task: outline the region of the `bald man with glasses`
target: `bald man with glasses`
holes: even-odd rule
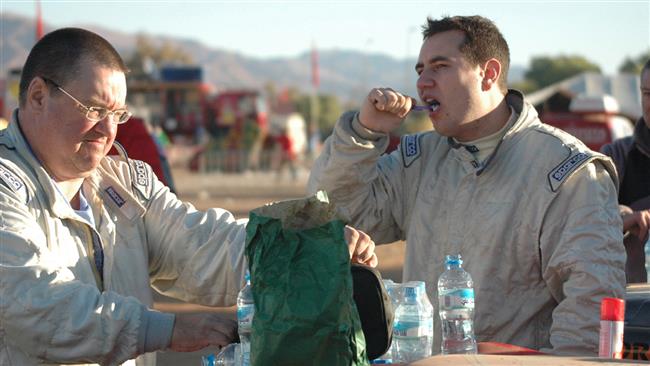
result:
[[[245,220],[237,220],[222,208],[199,212],[190,204],[179,201],[155,176],[147,164],[127,158],[123,150],[120,156],[106,156],[113,145],[119,123],[126,123],[131,114],[126,105],[126,67],[116,50],[100,36],[81,29],[67,28],[52,32],[41,39],[30,52],[21,75],[19,105],[7,129],[0,131],[0,365],[74,364],[131,365],[155,365],[155,350],[194,351],[210,345],[223,346],[236,339],[236,322],[213,313],[171,314],[154,311],[150,285],[161,293],[184,301],[213,306],[233,306],[244,281]],[[347,227],[346,236],[353,261],[375,265],[374,244],[367,235]]]

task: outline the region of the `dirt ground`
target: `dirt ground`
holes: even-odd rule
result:
[[[306,193],[305,188],[308,172],[304,170],[299,170],[297,179],[293,180],[287,174],[261,173],[225,174],[221,173],[199,174],[194,174],[184,170],[177,170],[173,172],[178,195],[181,199],[192,203],[199,209],[218,207],[230,210],[238,219],[247,217],[250,210],[269,202],[303,197]],[[389,278],[401,283],[401,274],[404,255],[404,242],[397,242],[392,244],[379,246],[376,251],[379,259],[379,268],[384,278]],[[155,299],[155,308],[162,311],[178,313],[187,312],[218,312],[228,317],[235,318],[235,307],[223,308],[216,308],[194,305],[157,295]],[[215,352],[215,348],[208,348],[201,351],[190,353],[160,352],[158,358],[158,366],[184,366],[201,365],[201,356]]]

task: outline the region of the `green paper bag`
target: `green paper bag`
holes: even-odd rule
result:
[[[337,217],[334,207],[329,203],[325,192],[319,192],[314,196],[299,200],[278,202],[251,211],[247,227],[246,252],[250,269],[255,311],[252,327],[251,344],[251,364],[255,366],[322,365],[340,366],[349,365],[368,365],[361,323],[352,295],[352,281],[348,249],[344,237],[344,222]]]

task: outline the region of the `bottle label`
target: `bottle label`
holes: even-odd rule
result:
[[[470,288],[466,288],[464,289],[458,289],[443,291],[439,294],[439,306],[444,309],[474,309],[474,290]]]
[[[428,336],[432,335],[433,331],[433,318],[423,319],[423,320],[419,322],[409,321],[397,321],[394,325],[393,330],[393,334],[398,337],[415,337]]]
[[[238,308],[237,313],[238,323],[240,328],[252,328],[252,322],[254,314],[254,305],[246,305]]]

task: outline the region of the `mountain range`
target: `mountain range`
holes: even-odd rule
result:
[[[246,88],[261,88],[271,82],[276,88],[293,87],[305,92],[311,91],[311,51],[308,50],[294,57],[260,58],[222,49],[212,48],[194,40],[146,34],[147,38],[157,45],[168,43],[185,51],[191,56],[195,63],[202,66],[204,80],[218,90]],[[320,82],[319,93],[334,94],[344,101],[359,101],[371,87],[388,86],[415,96],[415,73],[413,69],[416,59],[396,59],[388,55],[376,53],[366,53],[354,50],[329,49],[318,51],[318,58]],[[22,65],[35,41],[35,28],[33,19],[9,13],[2,13],[0,17],[1,26],[0,45],[0,75],[7,75],[8,70]],[[128,33],[86,24],[76,24],[71,26],[86,28],[99,34],[111,42],[124,58],[128,59],[136,47],[136,34]],[[516,65],[511,67],[509,81],[521,80],[525,69]],[[54,29],[45,22],[44,29],[46,33]]]

